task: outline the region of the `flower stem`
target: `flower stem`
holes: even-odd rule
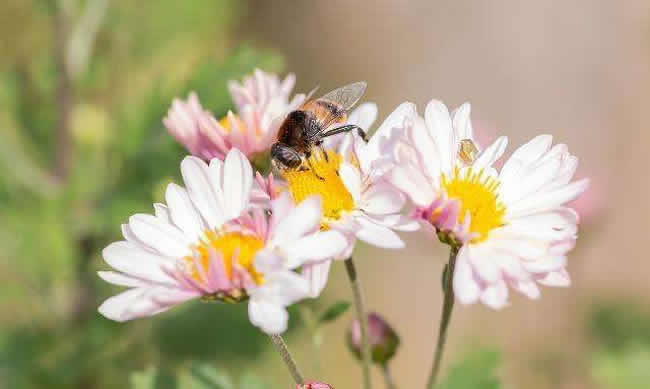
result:
[[[434,389],[439,372],[443,352],[446,341],[448,325],[450,321],[455,298],[452,283],[453,276],[458,248],[453,245],[450,251],[449,261],[443,274],[443,289],[444,297],[441,321],[440,320],[439,334],[435,352],[434,361],[427,385],[427,389]]]
[[[368,329],[367,316],[364,308],[359,278],[352,257],[345,259],[345,265],[348,276],[353,292],[354,303],[361,330],[361,346],[362,366],[364,389],[371,389],[372,385],[371,381],[370,370],[371,357],[368,336]]]
[[[286,365],[296,384],[301,385],[301,387],[304,383],[304,379],[302,375],[297,366],[295,361],[291,355],[287,346],[283,339],[280,335],[270,335],[270,337],[280,354],[282,359]]]
[[[383,373],[386,389],[397,389],[397,388],[387,363],[384,363],[381,367],[381,369]]]

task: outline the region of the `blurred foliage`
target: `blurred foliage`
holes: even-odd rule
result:
[[[496,376],[496,369],[498,368],[500,360],[498,351],[490,349],[481,348],[467,354],[460,362],[453,364],[439,386],[440,389],[498,389],[500,386],[500,381]]]
[[[254,374],[247,372],[243,374],[235,385],[230,375],[225,371],[204,363],[194,363],[187,368],[183,368],[178,374],[172,375],[168,373],[151,367],[141,372],[132,373],[131,378],[131,389],[157,389],[161,388],[170,389],[178,388],[189,389],[266,389],[270,386]]]
[[[219,0],[135,2],[124,0],[4,0],[0,6],[0,44],[4,49],[0,61],[0,168],[0,216],[4,220],[0,241],[0,388],[127,388],[130,372],[153,364],[166,367],[156,374],[156,387],[165,387],[166,378],[180,382],[191,378],[177,378],[174,373],[190,361],[226,361],[256,357],[266,343],[264,337],[248,323],[245,306],[204,305],[195,302],[152,319],[121,324],[108,321],[95,311],[102,300],[120,290],[101,281],[94,272],[102,268],[101,249],[120,237],[120,224],[135,212],[152,212],[152,202],[161,201],[165,183],[180,180],[178,165],[185,152],[167,133],[161,123],[174,97],[197,91],[205,107],[220,116],[232,108],[225,81],[240,78],[257,66],[270,71],[280,71],[283,62],[276,55],[233,42],[234,30],[243,12],[241,2]],[[146,386],[147,375],[132,378],[133,387]],[[202,389],[198,382],[183,387]]]
[[[595,349],[592,359],[592,375],[594,379],[602,388],[631,389],[647,388],[650,381],[650,312],[646,307],[629,303],[609,302],[597,305],[592,312],[589,322],[591,336]]]

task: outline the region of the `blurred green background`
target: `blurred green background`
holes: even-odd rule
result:
[[[512,307],[498,313],[481,307],[459,308],[453,320],[443,388],[647,388],[650,381],[650,292],[646,286],[650,268],[643,245],[650,216],[647,162],[650,86],[650,6],[646,1],[614,2],[580,0],[569,6],[558,0],[524,5],[516,1],[472,2],[414,1],[397,4],[387,0],[348,2],[237,1],[3,0],[0,9],[0,388],[190,388],[255,389],[293,386],[268,340],[249,324],[245,307],[189,303],[157,317],[120,324],[105,319],[95,311],[102,300],[119,290],[101,281],[94,272],[103,268],[101,249],[119,237],[119,226],[131,213],[150,212],[169,181],[180,182],[178,165],[185,152],[165,131],[162,121],[174,97],[197,91],[204,106],[219,117],[232,107],[225,83],[259,68],[298,75],[297,92],[311,90],[316,84],[325,90],[362,78],[370,82],[367,98],[380,103],[380,118],[406,98],[422,105],[433,96],[454,105],[471,99],[476,128],[486,139],[503,132],[517,144],[546,128],[581,157],[581,176],[592,176],[590,196],[575,205],[583,214],[582,238],[569,262],[575,285],[570,289],[544,290],[540,303],[514,297]],[[389,253],[363,246],[356,250],[370,307],[383,313],[403,337],[393,368],[400,387],[423,386],[430,363],[441,303],[439,276],[445,256],[444,249],[414,235],[406,236],[409,250]],[[316,328],[313,321],[334,301],[349,299],[349,287],[337,266],[323,298],[294,307],[288,341],[309,377],[325,380],[340,388],[360,386],[360,374],[344,345],[343,333],[353,314],[347,312],[335,323]]]

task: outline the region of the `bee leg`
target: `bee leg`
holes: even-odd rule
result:
[[[324,132],[321,136],[323,138],[341,133],[348,132],[356,129],[359,135],[363,140],[367,142],[367,135],[363,129],[356,125],[343,125],[345,126],[338,127]]]

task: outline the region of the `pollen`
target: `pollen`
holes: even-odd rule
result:
[[[302,168],[286,170],[282,173],[288,185],[288,188],[295,203],[299,203],[313,195],[320,195],[322,199],[324,222],[321,227],[327,228],[328,221],[334,221],[340,219],[343,214],[354,209],[354,201],[339,175],[338,170],[343,160],[341,155],[332,151],[327,151],[327,157],[322,153],[314,153]]]
[[[264,282],[263,276],[257,272],[254,266],[254,262],[255,254],[264,247],[264,242],[259,237],[252,235],[239,232],[219,232],[212,230],[207,230],[204,234],[204,238],[193,249],[195,253],[199,258],[198,265],[203,268],[199,269],[196,268],[195,260],[191,257],[185,257],[186,263],[189,267],[191,277],[199,282],[203,281],[201,273],[206,274],[210,266],[210,252],[213,250],[221,255],[225,271],[228,278],[232,280],[232,271],[233,263],[236,263],[249,273],[254,282],[259,285]]]
[[[504,219],[506,208],[499,198],[497,190],[500,182],[482,171],[476,172],[470,168],[461,173],[458,168],[448,177],[443,175],[441,185],[449,198],[458,200],[460,204],[459,223],[463,223],[468,213],[471,216],[469,230],[477,235],[471,242],[475,243],[484,241],[491,230],[504,225]]]

